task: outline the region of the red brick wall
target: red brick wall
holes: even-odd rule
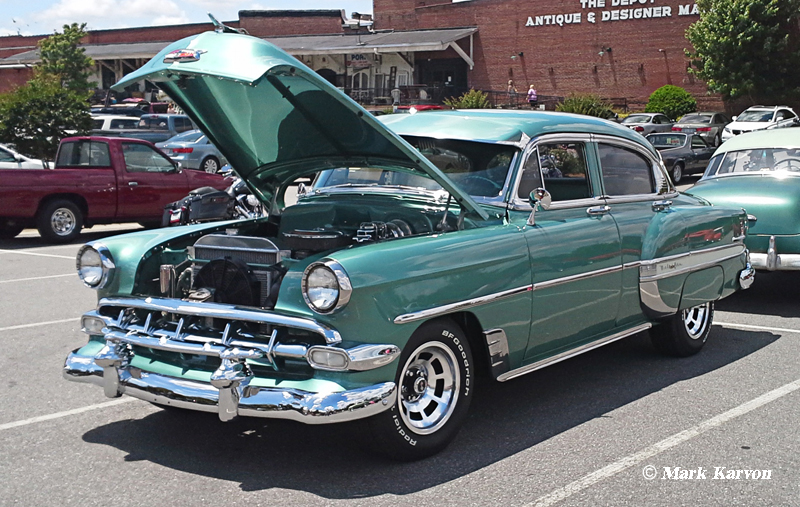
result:
[[[475,68],[468,73],[470,85],[480,89],[505,90],[508,79],[513,79],[521,93],[534,83],[539,94],[564,96],[574,92],[591,92],[607,97],[626,97],[634,108],[642,109],[652,91],[666,84],[672,84],[686,88],[705,107],[723,107],[719,98],[707,96],[705,84],[686,73],[688,61],[683,50],[691,47],[684,36],[685,28],[698,19],[698,15],[678,16],[679,5],[693,4],[692,0],[652,0],[643,5],[611,7],[612,0],[605,0],[606,8],[582,9],[580,0],[477,0],[453,4],[443,0],[373,0],[376,30],[392,28],[399,30],[469,26],[477,26],[479,31],[474,40]],[[638,7],[660,7],[672,7],[672,17],[601,22],[601,11]],[[528,16],[572,13],[581,12],[581,24],[525,27]],[[593,24],[587,21],[588,12],[596,12],[597,22]],[[600,50],[611,47],[612,51],[599,55]]]
[[[174,41],[202,32],[213,30],[213,26],[210,22],[179,25],[174,25],[104,30],[93,30],[89,32],[82,42],[88,44],[107,44],[164,41]],[[226,25],[238,28],[239,23],[235,21],[222,21]]]
[[[304,11],[239,11],[240,25],[252,35],[260,37],[291,35],[320,34],[342,33],[343,13],[339,10],[306,10]]]

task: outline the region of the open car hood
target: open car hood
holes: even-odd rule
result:
[[[206,32],[176,42],[168,46],[141,68],[125,77],[113,87],[117,91],[144,79],[156,83],[195,121],[230,162],[238,174],[260,193],[267,205],[278,188],[300,176],[322,169],[348,166],[392,166],[427,174],[452,195],[461,206],[487,219],[487,213],[474,201],[413,147],[381,124],[368,112],[316,73],[277,47],[261,39],[241,34]]]

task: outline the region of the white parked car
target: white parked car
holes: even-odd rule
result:
[[[109,130],[132,129],[138,128],[139,118],[130,116],[120,115],[101,115],[92,115],[92,130]]]
[[[42,160],[30,158],[20,154],[5,145],[0,144],[0,169],[43,169],[45,166]]]
[[[722,137],[722,142],[740,134],[760,130],[790,127],[797,125],[800,120],[795,112],[789,106],[767,106],[757,105],[748,108],[738,116],[733,117],[734,121],[726,126],[723,130]]]

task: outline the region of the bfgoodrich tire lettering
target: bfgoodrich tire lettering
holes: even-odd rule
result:
[[[684,357],[698,353],[706,343],[712,326],[714,310],[714,302],[709,302],[698,306],[681,311],[650,330],[651,340],[654,346],[659,352],[669,355]]]
[[[474,388],[474,361],[465,335],[456,323],[447,318],[426,323],[415,332],[404,348],[399,361],[396,381],[398,388],[398,398],[394,405],[388,410],[371,418],[367,421],[373,437],[373,449],[397,460],[416,460],[435,454],[448,445],[458,432],[468,411]]]

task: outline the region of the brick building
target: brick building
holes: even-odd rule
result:
[[[718,98],[707,96],[705,84],[687,72],[685,29],[699,17],[692,0],[472,0],[454,3],[450,0],[373,0],[374,17],[352,19],[339,10],[273,11],[239,11],[239,19],[224,23],[277,44],[359,100],[372,103],[388,103],[391,88],[402,88],[405,100],[419,100],[419,90],[424,88],[433,99],[471,88],[504,92],[510,79],[522,95],[532,83],[541,95],[565,96],[573,92],[592,92],[637,109],[643,106],[651,92],[667,83],[685,87],[704,108],[722,107]],[[84,46],[97,63],[95,79],[101,89],[141,65],[171,41],[212,28],[210,23],[93,31],[87,35]],[[30,65],[36,61],[35,44],[40,37],[0,37],[0,92],[26,81]],[[144,83],[142,91],[151,89]]]

